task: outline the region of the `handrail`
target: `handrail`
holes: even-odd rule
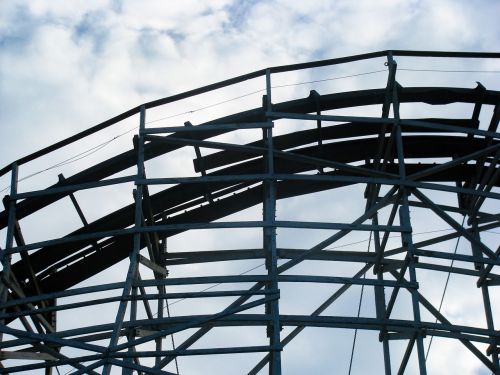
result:
[[[159,99],[144,103],[122,113],[85,130],[19,159],[13,162],[19,166],[79,140],[85,137],[95,133],[139,113],[139,110],[142,104],[148,109],[163,105],[245,81],[251,79],[265,76],[267,69],[261,69],[256,71],[231,78],[177,94]],[[387,56],[390,52],[393,56],[424,57],[463,58],[500,58],[500,52],[466,52],[432,51],[392,50],[383,50],[380,51],[337,58],[312,61],[310,62],[270,67],[268,68],[271,73],[280,73],[346,63]],[[10,171],[12,163],[11,163],[0,169],[0,177],[4,175]]]

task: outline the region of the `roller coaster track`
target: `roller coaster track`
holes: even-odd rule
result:
[[[499,331],[495,329],[493,297],[500,283],[498,241],[483,241],[484,234],[499,227],[500,92],[479,85],[475,88],[437,87],[401,87],[396,78],[398,57],[469,59],[498,59],[500,54],[411,51],[383,51],[374,53],[265,69],[136,107],[94,127],[9,164],[0,171],[1,176],[10,173],[12,183],[0,216],[0,229],[6,230],[6,245],[1,252],[3,269],[1,277],[0,373],[43,371],[50,373],[57,367],[76,374],[97,373],[176,373],[171,364],[179,356],[226,356],[249,353],[262,353],[257,362],[243,361],[236,373],[281,373],[285,365],[287,345],[308,327],[340,328],[378,332],[383,354],[384,373],[427,373],[425,345],[430,336],[459,341],[488,371],[499,374]],[[137,114],[140,121],[133,148],[71,175],[44,189],[18,193],[18,168]],[[274,74],[375,59],[387,58],[387,85],[381,88],[323,94],[312,91],[309,96],[274,103],[271,81]],[[197,124],[180,127],[147,127],[147,110],[260,77],[267,81],[262,106]],[[453,324],[420,290],[419,273],[423,271],[461,275],[476,286],[482,302],[484,324],[472,326]],[[277,203],[322,192],[348,191],[362,185],[364,208],[353,220],[333,221],[282,220],[276,216]],[[64,236],[26,244],[20,221],[71,197],[84,225]],[[195,239],[199,229],[232,235],[233,231],[246,228],[260,231],[262,247],[224,249],[223,240],[216,250],[166,251],[167,240],[183,234]],[[88,223],[75,198],[75,192],[134,184],[134,202]],[[331,296],[308,314],[290,314],[282,306],[281,286],[314,283],[333,287]],[[324,312],[353,285],[374,289],[373,316],[329,315]],[[197,176],[147,177],[148,163],[157,158],[168,158],[183,147],[197,150],[193,165]],[[260,260],[266,265],[264,273],[174,277],[167,272],[181,267]],[[259,345],[219,345],[198,348],[197,343],[220,327],[264,327]],[[468,118],[423,117],[406,119],[400,116],[400,107],[423,104],[434,106],[469,105],[475,109]],[[113,309],[112,319],[97,318],[95,324],[58,328],[57,315],[74,314],[76,321],[80,307],[94,307],[94,312],[109,304]],[[224,298],[214,313],[200,307],[186,315],[163,315],[169,299],[197,298],[202,302],[214,297]],[[277,237],[279,230],[323,230],[326,238],[307,248],[283,247]],[[451,229],[417,242],[413,209],[443,222]],[[359,248],[354,251],[329,249],[349,234],[369,232],[374,251]],[[300,268],[309,262],[348,262],[355,272],[350,276],[316,274],[313,266]],[[240,143],[223,142],[212,138],[250,131],[261,132],[262,139]],[[128,265],[121,281],[107,283],[94,280],[122,262]],[[259,220],[224,220],[253,207],[263,207]],[[394,317],[393,310],[405,293],[408,302],[409,318]],[[171,335],[185,332],[176,348],[166,350],[164,340]],[[448,244],[461,238],[468,252],[454,253]],[[482,108],[493,108],[488,125],[478,121]],[[199,291],[199,284],[223,284],[225,290]],[[381,117],[364,116],[367,106],[379,106]],[[306,124],[300,131],[285,130],[291,122]],[[362,115],[336,115],[339,109]],[[390,351],[396,346],[404,349],[399,356]],[[189,291],[177,291],[176,286],[190,287]],[[200,149],[217,150],[203,156]],[[451,259],[460,265],[446,265]],[[400,244],[389,239],[396,235]],[[443,201],[437,196],[453,197]],[[138,171],[126,174],[134,166]]]

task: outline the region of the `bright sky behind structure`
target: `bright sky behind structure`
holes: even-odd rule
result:
[[[301,1],[287,0],[265,1],[227,0],[143,1],[33,0],[27,1],[1,0],[0,5],[0,167],[50,144],[74,134],[139,104],[266,67],[338,57],[388,49],[471,51],[500,51],[500,0],[377,0]],[[465,363],[458,357],[450,366],[465,375],[482,374],[479,363]],[[450,368],[441,372],[436,366],[430,374],[447,374]],[[7,179],[1,179],[0,190],[9,184]]]
[[[5,0],[0,3],[0,118],[2,135],[0,139],[0,160],[2,165],[86,128],[140,103],[265,67],[362,53],[385,49],[456,50],[463,51],[494,51],[500,49],[500,2],[494,0],[434,1],[229,1],[224,0],[204,1],[53,1],[41,0],[23,1]]]

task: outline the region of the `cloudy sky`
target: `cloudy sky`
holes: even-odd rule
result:
[[[500,2],[483,0],[461,1],[396,1],[245,1],[214,0],[210,1],[89,1],[85,0],[59,1],[41,0],[25,1],[5,0],[0,3],[0,117],[2,128],[0,159],[3,165],[14,159],[92,125],[140,103],[264,67],[361,53],[385,49],[410,49],[488,51],[499,50],[500,26],[496,17],[500,9]]]
[[[266,67],[389,49],[480,51],[500,51],[500,0],[416,0],[302,1],[282,0],[270,1],[228,0],[142,1],[34,0],[28,1],[2,0],[0,7],[0,167],[32,152],[98,123],[141,103]],[[479,374],[480,365],[466,357],[451,364],[460,368],[463,374]],[[185,107],[152,114],[154,119],[202,106],[208,103],[201,100],[195,103],[186,103]],[[316,373],[332,373],[333,363],[317,362]],[[135,125],[128,123],[106,135],[104,140],[122,133]],[[360,66],[346,73],[357,73],[385,68],[381,65],[377,67]],[[328,337],[321,337],[321,354],[327,356]],[[40,169],[42,165],[35,165],[33,170],[20,170],[21,177]],[[60,170],[39,183],[53,183]],[[469,65],[475,68],[498,69],[498,65]],[[446,374],[438,369],[442,364],[436,360],[433,374]],[[440,355],[450,358],[453,348],[447,347]],[[373,85],[381,88],[386,78],[382,75]],[[498,82],[498,77],[482,77],[492,85]],[[89,206],[89,216],[97,218],[103,212],[93,212]],[[4,176],[0,181],[0,190],[9,184]],[[65,160],[63,155],[54,156],[54,162]],[[64,172],[70,176],[73,171],[69,166]],[[130,202],[130,194],[119,203]],[[211,100],[218,101],[228,97],[222,96]],[[466,87],[475,87],[472,80]],[[65,227],[60,234],[68,233]]]

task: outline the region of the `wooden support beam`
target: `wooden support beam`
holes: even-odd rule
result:
[[[139,254],[138,259],[140,263],[149,268],[153,271],[160,274],[164,276],[168,276],[168,271],[163,267],[155,263],[143,256]]]
[[[20,351],[0,351],[0,360],[12,359],[21,360],[36,360],[53,361],[57,359],[55,357],[47,353],[40,353]]]

